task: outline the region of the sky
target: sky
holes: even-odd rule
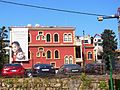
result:
[[[0,22],[0,27],[5,26],[7,27],[12,26],[27,26],[27,24],[32,24],[30,25],[35,26],[35,24],[39,24],[42,26],[64,26],[62,27],[70,26],[75,27],[75,35],[78,36],[83,36],[83,29],[85,33],[85,35],[89,35],[93,36],[96,34],[101,34],[104,30],[105,29],[109,29],[114,31],[115,33],[118,38],[118,23],[117,19],[107,19],[100,22],[97,19],[98,16],[93,15],[89,15],[73,13],[63,12],[59,11],[47,10],[46,9],[30,7],[17,5],[6,3],[1,2],[2,1],[8,1],[17,3],[28,4],[43,7],[59,9],[66,10],[75,11],[84,13],[88,13],[104,15],[113,15],[117,13],[118,6],[119,8],[120,6],[120,0],[0,0]]]

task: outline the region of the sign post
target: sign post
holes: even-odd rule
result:
[[[110,55],[108,55],[109,59],[110,64],[109,62],[110,66],[110,90],[115,90],[113,89],[113,85],[112,72],[112,61],[111,63]]]

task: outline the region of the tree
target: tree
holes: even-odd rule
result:
[[[107,29],[106,28],[102,34],[101,33],[101,37],[103,40],[102,44],[103,46],[103,51],[102,55],[105,63],[107,64],[105,65],[109,68],[106,69],[110,68],[108,67],[109,65],[108,66],[109,63],[108,55],[110,55],[110,59],[112,63],[113,69],[114,67],[115,60],[116,58],[115,59],[116,55],[115,51],[117,48],[117,41],[115,33],[111,30]]]
[[[4,49],[6,46],[5,42],[4,44],[4,39],[8,38],[7,32],[9,31],[7,31],[5,26],[4,25],[1,29],[0,27],[0,66],[3,65],[6,58],[5,57],[5,51]]]

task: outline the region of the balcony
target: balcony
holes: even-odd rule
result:
[[[76,58],[76,62],[83,62],[82,58]]]

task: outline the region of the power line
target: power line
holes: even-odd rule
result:
[[[53,8],[46,7],[33,5],[29,4],[18,3],[9,1],[1,0],[0,1],[0,2],[5,3],[17,5],[22,6],[24,6],[36,8],[46,9],[47,10],[58,11],[70,13],[79,14],[87,15],[96,16],[106,16],[108,15],[97,14],[93,13],[89,13],[76,11],[66,10]]]

